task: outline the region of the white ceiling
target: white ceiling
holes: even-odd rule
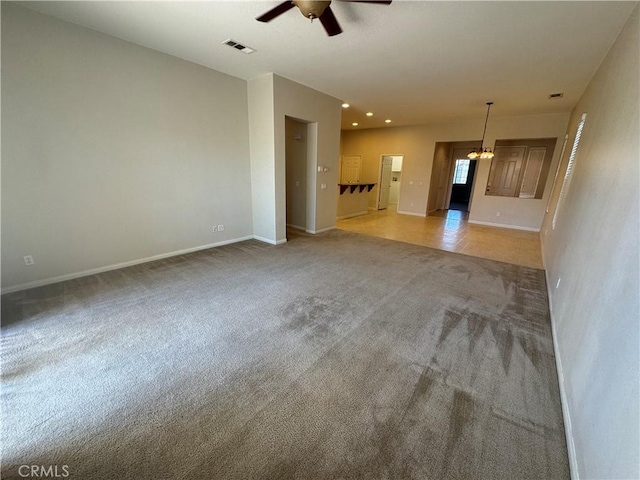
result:
[[[329,38],[318,21],[311,24],[294,8],[266,25],[254,19],[281,1],[259,1],[144,2],[84,1],[56,2],[21,2],[27,7],[245,79],[273,72],[348,102],[353,106],[343,112],[343,128],[351,129],[351,121],[359,121],[359,128],[383,127],[385,118],[393,119],[391,126],[484,118],[486,101],[493,101],[492,116],[526,115],[569,111],[574,106],[634,7],[635,2],[589,1],[554,2],[540,1],[467,2],[459,1],[438,2],[395,0],[388,6],[333,1],[331,7],[345,32]],[[230,38],[258,50],[250,56],[220,43]],[[548,100],[548,94],[564,91],[564,99]],[[367,110],[375,113],[370,119],[363,115]]]

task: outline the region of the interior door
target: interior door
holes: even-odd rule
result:
[[[391,182],[391,175],[393,159],[386,156],[382,158],[379,191],[378,210],[384,209],[388,208],[389,202],[389,197]]]
[[[524,159],[526,147],[522,146],[506,147],[495,147],[495,156],[492,162],[489,178],[489,182],[487,185],[487,192],[492,195],[505,196],[514,196],[517,188]]]

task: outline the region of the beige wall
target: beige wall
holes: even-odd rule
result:
[[[556,342],[556,353],[561,373],[561,385],[565,398],[565,422],[570,429],[570,447],[574,472],[583,479],[640,479],[639,356],[640,290],[639,273],[640,191],[639,170],[640,46],[638,6],[630,19],[574,110],[569,125],[569,142],[549,213],[545,218],[542,230],[543,249]],[[588,113],[567,195],[559,211],[555,230],[551,222],[577,125],[583,113]]]
[[[361,154],[363,158],[363,181],[377,181],[377,170],[381,154],[391,152],[404,154],[403,177],[398,211],[418,215],[426,215],[436,142],[457,142],[473,140],[480,137],[484,123],[484,119],[478,121],[362,130],[344,130],[341,146],[342,154]],[[469,221],[500,224],[506,226],[539,230],[550,190],[549,180],[543,199],[526,199],[484,196],[491,161],[479,160],[471,201],[472,205]],[[493,146],[497,139],[557,137],[559,139],[550,173],[551,181],[570,114],[563,114],[511,117],[490,117],[485,141],[485,145]],[[377,196],[377,188],[369,195]],[[501,212],[500,217],[496,217],[496,212]]]
[[[339,175],[338,169],[340,142],[341,102],[337,99],[277,75],[273,75],[274,91],[275,129],[274,133],[275,145],[276,199],[276,236],[279,242],[286,239],[286,189],[285,174],[286,168],[285,117],[291,117],[312,124],[307,130],[307,144],[309,148],[307,154],[307,223],[306,227],[309,232],[318,232],[335,227],[337,204],[337,187]],[[328,172],[318,172],[316,166],[328,167]],[[327,188],[322,188],[323,183]]]
[[[335,227],[337,206],[336,197],[338,178],[338,163],[340,139],[341,101],[277,75],[270,73],[249,82],[249,115],[251,146],[251,168],[253,203],[253,224],[255,237],[274,244],[286,243],[286,116],[307,124],[306,230],[312,233]],[[328,172],[317,172],[317,166],[328,167]]]
[[[276,199],[274,194],[276,186],[274,139],[275,132],[273,84],[273,74],[267,74],[247,82],[250,149],[251,181],[251,192],[253,219],[252,218],[253,233],[256,238],[270,243],[276,243]]]
[[[313,232],[335,227],[341,107],[339,100],[272,74],[248,82],[4,2],[2,21],[3,164],[2,169],[2,280],[4,290],[39,284],[250,237],[274,243],[286,242],[285,115],[307,121],[308,158],[306,204],[307,229]],[[23,263],[24,255],[33,255],[36,264],[28,268]],[[212,232],[213,225],[226,225],[223,232]],[[318,173],[314,166],[325,165],[329,171]]]
[[[251,236],[252,224],[246,81],[28,10],[9,2],[2,2],[2,288],[30,283]],[[22,256],[33,255],[36,265],[25,267]],[[225,224],[225,231],[213,234],[212,225]]]

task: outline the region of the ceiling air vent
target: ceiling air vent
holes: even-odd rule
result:
[[[555,99],[562,98],[564,94],[562,93],[551,93],[548,98],[551,99]]]
[[[255,49],[246,46],[235,41],[231,39],[228,39],[222,42],[222,43],[240,51],[246,54],[250,54],[256,51]]]

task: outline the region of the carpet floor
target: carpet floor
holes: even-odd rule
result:
[[[74,479],[510,479],[570,479],[543,271],[336,230],[315,236],[295,234],[281,247],[248,241],[2,296],[2,427],[3,479],[23,479],[24,465],[56,469]]]

